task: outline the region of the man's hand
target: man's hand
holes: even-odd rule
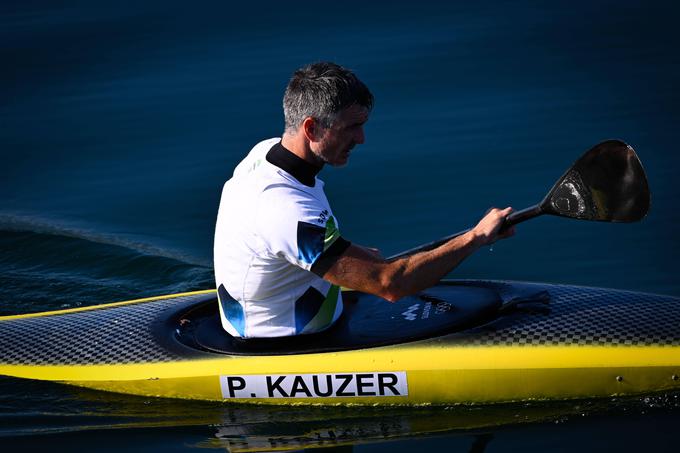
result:
[[[472,230],[472,231],[480,245],[490,245],[500,239],[504,239],[514,235],[515,231],[514,227],[507,228],[501,231],[506,218],[514,210],[510,207],[505,208],[506,209],[491,208],[486,214]]]

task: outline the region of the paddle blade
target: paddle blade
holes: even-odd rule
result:
[[[614,222],[633,222],[644,218],[650,207],[650,194],[646,176],[640,161],[632,147],[620,140],[608,140],[597,145],[585,153],[557,182],[539,206],[544,213],[578,219]]]

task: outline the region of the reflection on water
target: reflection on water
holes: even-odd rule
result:
[[[120,442],[132,444],[129,433],[142,433],[148,446],[155,442],[170,443],[192,439],[191,448],[226,450],[232,452],[305,450],[319,448],[350,451],[368,444],[375,448],[383,444],[396,445],[397,450],[408,447],[411,440],[450,444],[455,441],[463,451],[483,451],[489,443],[498,449],[506,443],[505,434],[523,426],[536,426],[543,430],[550,425],[578,425],[580,419],[596,422],[626,413],[628,418],[662,415],[667,421],[677,419],[680,406],[680,394],[667,394],[621,399],[539,402],[477,406],[426,407],[342,407],[239,405],[208,402],[145,398],[101,392],[44,382],[2,378],[0,382],[0,434],[5,445],[20,447],[44,444],[52,440],[85,442],[89,439],[117,438],[115,446],[121,446]],[[20,403],[11,397],[21,387],[27,392]]]

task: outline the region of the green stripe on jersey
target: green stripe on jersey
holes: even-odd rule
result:
[[[317,313],[303,329],[301,333],[316,332],[324,329],[331,324],[337,305],[339,297],[339,287],[335,285],[331,285],[325,299]]]
[[[324,251],[328,249],[335,241],[337,239],[340,237],[340,233],[336,225],[335,220],[332,215],[328,220],[326,224],[326,228],[324,242]]]

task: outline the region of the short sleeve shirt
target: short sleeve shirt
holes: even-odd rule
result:
[[[224,184],[217,220],[214,249],[215,274],[219,300],[222,325],[230,335],[247,338],[286,336],[318,332],[327,329],[342,313],[341,291],[312,271],[329,250],[349,245],[340,235],[337,222],[323,190],[324,183],[314,175],[302,182],[286,170],[285,160],[299,160],[308,165],[281,146],[279,137],[258,143],[236,168],[232,178]],[[285,158],[283,164],[275,165],[272,156]]]

